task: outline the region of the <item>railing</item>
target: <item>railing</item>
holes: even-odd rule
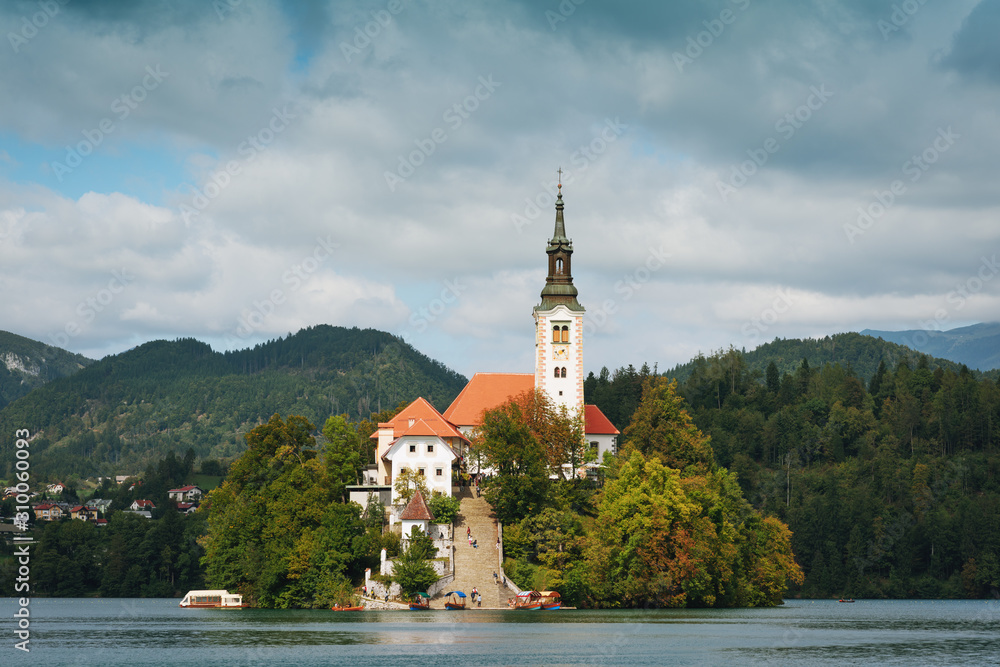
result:
[[[503,569],[503,555],[504,551],[503,540],[503,531],[501,522],[497,519],[497,525],[499,545],[498,554],[498,576],[501,577],[500,584],[503,585],[506,581],[506,587],[514,592],[515,596],[523,591],[513,582],[506,575]]]

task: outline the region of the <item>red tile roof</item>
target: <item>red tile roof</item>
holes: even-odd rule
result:
[[[169,490],[168,493],[185,493],[200,487],[193,485],[188,485],[183,487]]]
[[[151,508],[155,508],[155,505],[149,500],[140,499],[135,501],[135,503],[140,509],[148,507]]]
[[[418,490],[398,518],[402,520],[421,520],[432,521],[433,517],[420,491]]]
[[[585,434],[605,434],[616,435],[620,433],[596,405],[584,405],[585,415]]]
[[[455,427],[451,422],[444,417],[425,399],[420,397],[407,406],[390,422],[380,424],[381,428],[390,423],[393,429],[393,438],[397,439],[403,435],[436,436],[442,438],[459,438],[467,440]],[[377,430],[371,437],[377,437]],[[409,424],[412,419],[414,424]],[[414,429],[419,429],[419,433]]]
[[[534,374],[526,373],[476,373],[466,386],[445,412],[444,417],[452,423],[461,426],[479,426],[484,411],[500,406],[511,398],[534,389]]]

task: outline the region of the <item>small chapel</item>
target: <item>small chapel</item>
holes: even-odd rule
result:
[[[468,454],[469,438],[473,430],[480,425],[483,413],[499,406],[521,393],[537,389],[546,393],[556,407],[565,406],[569,413],[582,415],[586,440],[596,452],[598,461],[608,452],[616,452],[618,431],[597,406],[584,404],[583,329],[584,307],[580,304],[572,276],[573,243],[566,235],[563,200],[560,182],[556,201],[554,233],[546,248],[548,273],[539,304],[534,307],[535,336],[534,373],[503,373],[477,372],[442,415],[424,398],[418,398],[402,410],[391,422],[380,423],[374,435],[377,462],[372,481],[387,491],[404,468],[414,470],[426,480],[428,490],[452,495],[452,465]],[[396,493],[391,491],[391,504],[397,503]]]

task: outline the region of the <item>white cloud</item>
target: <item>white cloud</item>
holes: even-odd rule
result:
[[[587,370],[645,361],[671,367],[697,352],[785,337],[866,328],[915,328],[946,307],[945,326],[995,317],[1000,281],[986,281],[957,308],[947,297],[1000,247],[995,155],[1000,147],[998,88],[977,58],[990,52],[971,17],[975,2],[923,7],[900,32],[884,39],[877,26],[884,12],[868,3],[842,2],[752,3],[691,63],[679,70],[673,56],[730,2],[649,4],[610,9],[588,2],[552,30],[539,6],[514,2],[478,7],[410,4],[348,61],[342,48],[371,17],[368,6],[310,5],[309,10],[247,1],[221,18],[203,2],[113,9],[71,4],[23,49],[0,51],[0,134],[13,140],[0,151],[0,281],[6,298],[0,328],[93,353],[115,351],[159,335],[252,343],[317,323],[370,326],[404,334],[417,348],[468,375],[478,370],[531,370],[532,309],[544,280],[544,247],[552,229],[551,183],[561,165],[576,284],[590,317],[606,316],[587,342]],[[112,101],[141,84],[147,65],[169,73],[72,174],[76,192],[45,168],[111,112]],[[914,181],[904,167],[950,126],[960,136]],[[858,236],[844,232],[897,179],[906,190]],[[789,132],[779,124],[822,85],[834,93]],[[794,305],[764,328],[748,324],[772,307],[778,289],[791,294]],[[745,170],[746,183],[722,198],[718,183],[731,181],[734,168]],[[743,168],[771,137],[778,143],[764,164]],[[414,171],[390,190],[385,173],[398,173],[401,157]],[[449,280],[465,286],[452,303],[441,297]],[[3,26],[20,20],[17,8],[0,10]],[[113,293],[114,270],[135,277]],[[646,276],[650,253],[669,257]],[[319,262],[314,253],[324,242],[336,246]],[[975,12],[991,21],[984,2]]]

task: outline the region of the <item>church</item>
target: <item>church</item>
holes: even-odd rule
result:
[[[534,373],[476,373],[442,415],[424,398],[419,398],[403,409],[391,422],[381,423],[371,438],[375,440],[377,468],[375,484],[390,487],[403,469],[415,470],[426,479],[429,490],[451,495],[451,465],[467,453],[471,433],[480,423],[484,411],[496,408],[521,393],[535,389],[546,392],[556,407],[565,406],[569,413],[582,415],[586,439],[601,461],[605,452],[615,453],[619,432],[596,405],[584,405],[583,328],[584,307],[580,304],[572,276],[573,243],[566,235],[563,202],[560,183],[555,208],[555,229],[546,249],[548,273],[539,303],[533,310],[535,333]],[[391,503],[398,501],[393,490]]]

